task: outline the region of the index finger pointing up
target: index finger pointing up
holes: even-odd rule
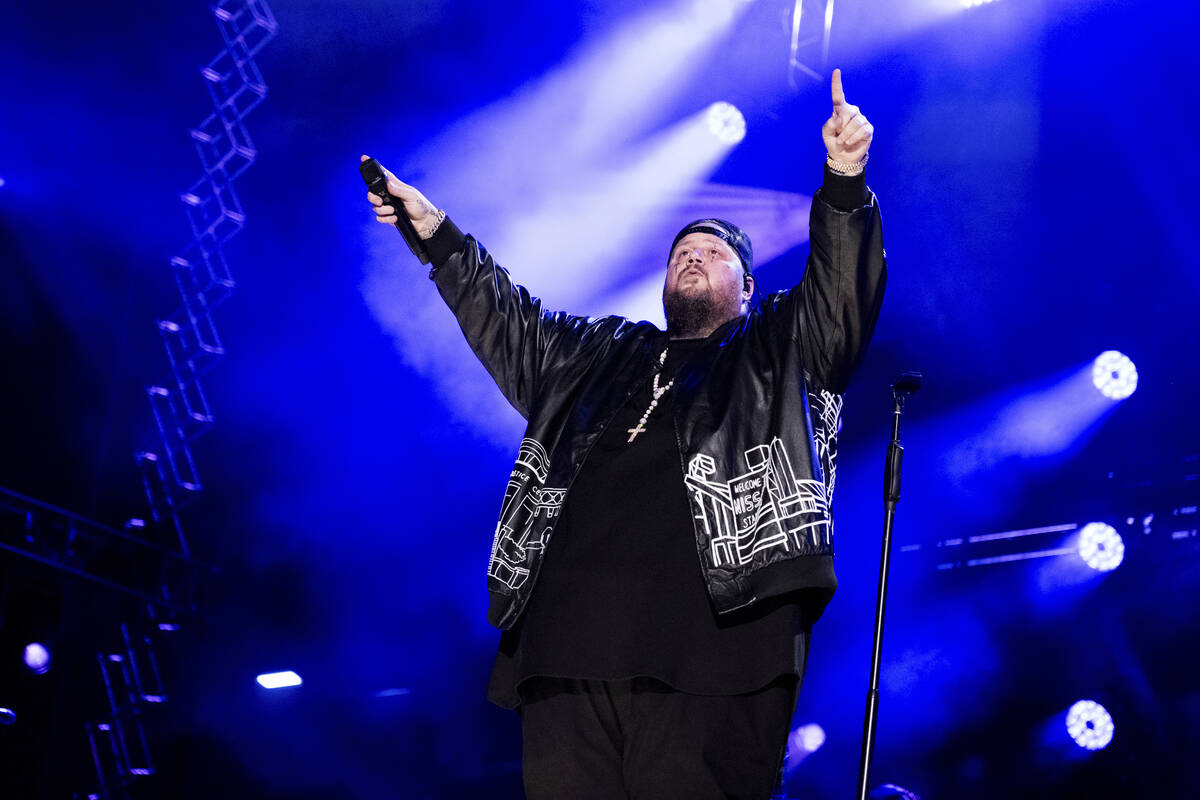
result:
[[[840,69],[834,69],[832,75],[832,101],[835,108],[845,104],[845,98],[843,90]]]

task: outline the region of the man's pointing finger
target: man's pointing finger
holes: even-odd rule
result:
[[[845,98],[843,90],[840,69],[834,69],[832,75],[832,99],[835,109],[845,103]]]

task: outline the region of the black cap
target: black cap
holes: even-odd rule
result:
[[[753,263],[753,252],[750,238],[741,228],[728,221],[716,218],[707,218],[693,221],[682,228],[673,240],[670,250],[672,253],[676,245],[681,239],[692,233],[705,233],[713,235],[725,241],[738,255],[743,265],[744,273],[748,275],[752,273]]]

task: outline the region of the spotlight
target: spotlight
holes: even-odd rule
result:
[[[300,676],[292,670],[258,675],[256,679],[259,684],[267,689],[275,689],[302,685],[302,680]]]
[[[1122,400],[1132,395],[1137,388],[1138,374],[1135,365],[1128,357],[1116,350],[1109,350],[1100,354],[1093,363],[1093,384],[1104,396],[1114,400]]]
[[[709,108],[706,115],[708,129],[717,140],[726,144],[737,144],[745,137],[746,129],[746,123],[743,114],[732,104],[725,102],[715,102]]]
[[[1107,710],[1097,702],[1089,700],[1080,700],[1071,706],[1067,713],[1066,720],[1067,731],[1078,746],[1084,749],[1093,751],[1105,748],[1112,740],[1115,726],[1111,717]]]
[[[820,725],[815,723],[808,723],[797,727],[790,732],[788,739],[784,767],[785,774],[792,774],[804,760],[822,747],[826,740],[826,733]]]
[[[993,2],[995,0],[961,0],[961,8],[971,8],[976,7]]]
[[[1079,555],[1089,567],[1101,572],[1112,571],[1122,563],[1125,549],[1122,538],[1112,526],[1098,522],[1088,523],[1081,531],[1078,546]]]
[[[24,649],[24,662],[29,669],[36,674],[44,674],[49,671],[50,667],[51,657],[49,651],[43,644],[37,642],[33,642],[26,645]]]
[[[792,744],[808,753],[812,753],[819,749],[826,742],[826,734],[823,728],[814,722],[797,727],[792,734]]]

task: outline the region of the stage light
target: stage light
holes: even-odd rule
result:
[[[36,674],[44,674],[49,671],[50,667],[51,657],[49,651],[43,644],[37,642],[33,642],[26,645],[24,649],[24,662],[29,669]]]
[[[1122,400],[1132,395],[1137,388],[1138,374],[1135,365],[1128,357],[1116,350],[1109,350],[1100,354],[1093,363],[1092,377],[1094,386],[1104,396],[1114,400]]]
[[[0,178],[0,188],[4,187],[6,182],[5,181],[1,176]]]
[[[718,141],[727,144],[736,144],[744,139],[746,131],[746,123],[743,114],[732,104],[725,102],[715,102],[707,109],[706,120],[709,130]]]
[[[789,733],[784,764],[784,774],[792,774],[806,758],[822,747],[826,740],[826,733],[820,725],[815,723],[808,723],[797,727]]]
[[[692,81],[738,19],[754,6],[741,0],[674,0],[668,3],[644,3],[641,12],[610,16],[557,66],[498,101],[466,115],[391,166],[398,174],[425,175],[419,187],[430,197],[455,197],[455,218],[466,222],[520,283],[534,291],[546,306],[584,315],[610,314],[620,310],[600,305],[600,300],[644,274],[640,267],[652,257],[661,295],[661,250],[681,223],[672,210],[711,174],[732,148],[711,134],[705,119],[709,97],[684,119],[671,122]],[[368,256],[362,292],[372,313],[392,337],[409,366],[431,382],[455,415],[472,423],[497,446],[507,450],[526,425],[485,376],[436,294],[404,291],[412,283],[394,249],[401,242],[358,213],[355,217],[368,239]],[[507,196],[521,196],[521,204],[503,202],[500,197],[470,190],[481,183],[506,186]],[[563,252],[576,252],[582,240],[592,246],[574,269],[565,268]],[[666,220],[674,221],[665,243],[648,235]],[[604,236],[596,237],[595,219],[606,219]]]
[[[994,2],[994,0],[961,0],[961,6],[964,8],[970,8],[977,7]]]
[[[17,715],[12,709],[0,707],[0,725],[12,725],[16,723],[17,719]]]
[[[1124,555],[1124,544],[1120,534],[1111,526],[1097,521],[1084,526],[1080,533],[1078,548],[1079,555],[1089,567],[1101,572],[1112,571],[1122,563]]]
[[[792,734],[792,741],[793,745],[801,748],[808,753],[812,753],[819,749],[826,742],[826,734],[823,728],[814,722],[797,727]]]
[[[270,689],[275,689],[302,685],[302,680],[300,676],[292,670],[258,675],[256,679],[259,684],[265,688]]]
[[[1089,700],[1080,700],[1071,706],[1067,713],[1066,720],[1067,731],[1076,744],[1083,749],[1095,751],[1105,748],[1112,740],[1115,728],[1112,718],[1106,709],[1097,702]]]

